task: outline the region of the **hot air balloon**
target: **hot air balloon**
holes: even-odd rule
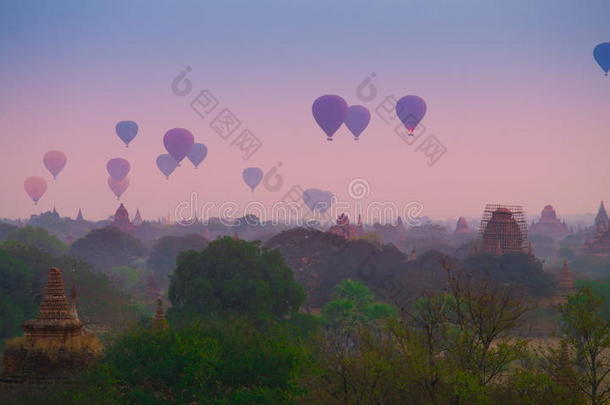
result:
[[[126,147],[128,147],[128,144],[134,139],[138,132],[138,126],[136,122],[130,121],[120,121],[115,125],[115,130],[119,138],[124,142]]]
[[[263,171],[259,168],[252,167],[244,169],[242,173],[242,177],[246,184],[250,187],[252,191],[256,188],[261,181],[263,177]]]
[[[121,180],[117,180],[111,176],[109,176],[107,182],[109,187],[115,195],[117,198],[117,200],[119,200],[122,194],[125,192],[129,185],[129,178],[125,177]]]
[[[194,145],[194,137],[191,132],[183,128],[175,128],[166,132],[163,139],[164,145],[169,154],[171,155],[178,164],[185,158]]]
[[[595,59],[607,76],[610,69],[610,42],[604,42],[606,43],[601,43],[597,45],[594,49],[593,54]]]
[[[348,107],[346,101],[338,95],[324,95],[315,100],[312,106],[312,111],[314,118],[317,123],[326,134],[328,141],[331,141],[334,134],[345,121],[347,114]]]
[[[195,143],[187,155],[188,159],[194,164],[195,170],[201,162],[206,158],[208,152],[207,147],[203,144],[199,143]]]
[[[401,98],[396,105],[396,111],[397,115],[408,131],[409,135],[413,135],[413,132],[425,115],[427,108],[425,101],[420,97],[413,95],[409,95]]]
[[[44,194],[47,188],[47,183],[45,179],[41,177],[36,176],[32,176],[27,178],[24,183],[24,188],[26,192],[34,202],[35,206],[38,201]]]
[[[318,189],[308,189],[303,192],[303,200],[310,210],[315,211],[322,213],[326,212],[330,207],[333,201],[334,195],[330,192]]]
[[[359,105],[353,105],[348,108],[347,115],[345,120],[345,124],[354,136],[354,140],[358,140],[360,135],[367,127],[370,121],[371,116],[369,111],[366,107]]]
[[[107,162],[107,170],[110,176],[116,180],[123,180],[128,174],[130,170],[130,166],[129,162],[125,159],[121,158],[113,158]]]
[[[67,160],[66,156],[62,151],[49,151],[45,154],[43,158],[43,162],[45,166],[53,176],[54,179],[56,179],[56,176],[61,172],[65,165]]]
[[[178,165],[178,164],[171,155],[167,154],[162,154],[157,157],[156,162],[157,166],[162,173],[166,176],[166,179],[168,179]]]

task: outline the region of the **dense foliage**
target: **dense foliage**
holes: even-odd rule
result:
[[[279,251],[260,247],[258,243],[224,237],[211,242],[205,250],[200,252],[192,251],[183,252],[178,258],[178,263],[171,280],[169,295],[172,305],[170,315],[177,319],[187,319],[193,317],[216,317],[229,313],[234,313],[257,319],[282,318],[297,311],[305,298],[301,286],[294,281],[292,273]]]
[[[105,228],[93,230],[82,238],[77,240],[71,245],[69,253],[71,256],[82,259],[98,270],[104,270],[112,267],[121,266],[136,266],[138,259],[142,259],[146,252],[141,242],[129,234],[122,231],[115,227],[110,226]]]
[[[169,276],[173,271],[176,266],[176,259],[181,252],[189,250],[202,250],[208,245],[208,241],[202,236],[198,234],[191,234],[182,236],[166,236],[161,238],[155,242],[148,257],[146,266],[154,275],[156,280],[160,282],[164,286],[169,284]]]
[[[147,330],[136,329],[120,336],[110,345],[105,358],[96,371],[96,382],[106,395],[120,403],[141,404],[183,404],[190,403],[213,404],[288,404],[300,394],[298,379],[307,363],[306,353],[303,347],[291,343],[283,329],[278,327],[273,332],[258,330],[251,322],[233,317],[222,322],[217,321],[195,324],[179,330],[169,330],[153,333]]]
[[[0,342],[6,338],[18,335],[21,333],[20,327],[23,322],[35,314],[36,304],[34,300],[33,287],[33,272],[24,262],[12,256],[4,249],[0,248]]]

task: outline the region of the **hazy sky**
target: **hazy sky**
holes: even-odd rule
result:
[[[331,190],[342,200],[351,201],[346,188],[353,178],[364,178],[371,188],[364,201],[422,202],[425,215],[436,217],[478,216],[487,202],[523,205],[529,213],[538,213],[545,204],[553,204],[560,215],[594,211],[602,198],[610,201],[610,82],[591,57],[595,44],[610,41],[610,1],[602,0],[358,1],[132,1],[18,1],[0,3],[0,140],[0,217],[24,217],[56,207],[61,214],[74,217],[80,206],[88,219],[101,219],[113,213],[119,203],[107,186],[106,160],[121,156],[131,161],[130,185],[122,200],[131,212],[139,207],[145,219],[163,216],[196,191],[199,204],[231,200],[242,205],[257,199],[267,205],[279,200],[293,185]],[[351,104],[365,104],[372,112],[371,124],[358,142],[342,127],[330,143],[311,117],[312,100],[323,94],[339,94]],[[427,101],[426,132],[412,145],[407,145],[374,111],[387,95],[401,96],[416,93]],[[197,171],[186,160],[167,181],[154,165],[157,155],[165,152],[161,137],[173,127],[189,128],[210,153]],[[261,140],[263,146],[246,162],[231,140],[223,140],[210,127],[210,121],[223,107],[231,110],[247,128]],[[253,166],[267,171],[279,162],[284,186],[274,193],[260,186],[253,194],[241,180],[242,169]],[[221,102],[212,115],[203,119],[191,109],[189,102],[203,89],[209,89]],[[42,164],[43,153],[56,148],[68,154],[68,164],[55,182]],[[45,176],[50,186],[36,207],[22,189],[25,177]],[[430,134],[443,143],[447,151],[432,167],[418,146]],[[137,121],[140,133],[127,149],[114,133],[114,125],[121,120]],[[170,82],[188,65],[194,92],[182,98],[172,94]],[[358,99],[356,89],[372,71],[378,96],[368,103]]]

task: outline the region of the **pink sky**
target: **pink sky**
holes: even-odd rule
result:
[[[594,44],[604,39],[595,30],[577,37],[564,50],[561,34],[555,33],[558,43],[551,56],[532,51],[545,43],[521,39],[511,44],[504,59],[483,55],[475,62],[465,56],[444,69],[438,66],[442,59],[452,57],[449,47],[443,57],[422,54],[418,58],[396,59],[381,49],[374,60],[347,52],[353,64],[320,58],[311,67],[267,50],[255,60],[237,55],[231,60],[200,59],[195,46],[177,57],[148,49],[141,63],[136,59],[103,59],[91,48],[77,47],[71,60],[66,50],[31,53],[15,48],[12,54],[17,63],[1,72],[7,96],[0,104],[1,178],[0,217],[22,218],[56,207],[61,214],[73,217],[81,207],[87,219],[102,219],[113,213],[119,203],[107,187],[106,161],[121,156],[131,161],[130,185],[122,200],[132,214],[138,207],[145,218],[154,219],[167,214],[194,191],[203,199],[220,203],[229,200],[243,205],[255,199],[269,205],[280,199],[291,185],[330,190],[340,199],[349,201],[346,187],[353,178],[364,178],[370,185],[369,201],[392,201],[399,205],[416,199],[424,205],[424,214],[438,219],[480,215],[486,203],[521,204],[529,214],[538,214],[545,204],[552,204],[560,216],[595,211],[601,199],[610,200],[610,78],[605,78],[590,56]],[[345,127],[328,143],[311,116],[311,102],[322,94],[339,94],[351,104],[364,104],[355,97],[358,84],[372,71],[376,72],[377,99],[365,104],[372,112],[386,94],[417,94],[428,102],[428,112],[423,121],[428,134],[434,134],[448,150],[434,166],[428,167],[426,157],[404,142],[373,113],[371,124],[356,143]],[[263,143],[263,147],[248,161],[210,129],[208,120],[203,120],[189,108],[190,97],[180,98],[171,93],[170,82],[187,65],[193,66],[191,76],[195,91],[208,87]],[[154,165],[157,154],[164,153],[162,135],[174,126],[187,128],[210,149],[207,158],[196,171],[187,161],[166,181]],[[252,194],[240,178],[243,168],[256,165],[265,171],[282,161],[283,190],[273,193],[260,187]],[[68,155],[68,164],[55,182],[41,163],[44,152],[56,148]],[[23,190],[24,178],[34,175],[46,177],[50,187],[36,207]],[[128,149],[124,147],[113,130],[119,120],[136,120],[141,130]]]

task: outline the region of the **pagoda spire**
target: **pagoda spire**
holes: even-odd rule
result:
[[[22,325],[27,337],[51,337],[74,336],[82,334],[83,325],[80,320],[76,319],[70,311],[65,293],[64,283],[61,271],[57,268],[51,268],[48,273],[48,277],[38,315],[34,320],[27,321]]]
[[[84,221],[83,215],[81,210],[79,207],[78,213],[76,219],[76,221],[80,222]]]
[[[168,329],[168,323],[166,319],[165,314],[163,307],[163,302],[160,297],[157,301],[157,307],[152,323],[152,329],[155,331],[160,331]]]
[[[595,227],[598,232],[603,232],[608,229],[609,219],[608,215],[605,208],[603,200],[600,203],[600,208],[599,206],[598,212],[595,218]]]

